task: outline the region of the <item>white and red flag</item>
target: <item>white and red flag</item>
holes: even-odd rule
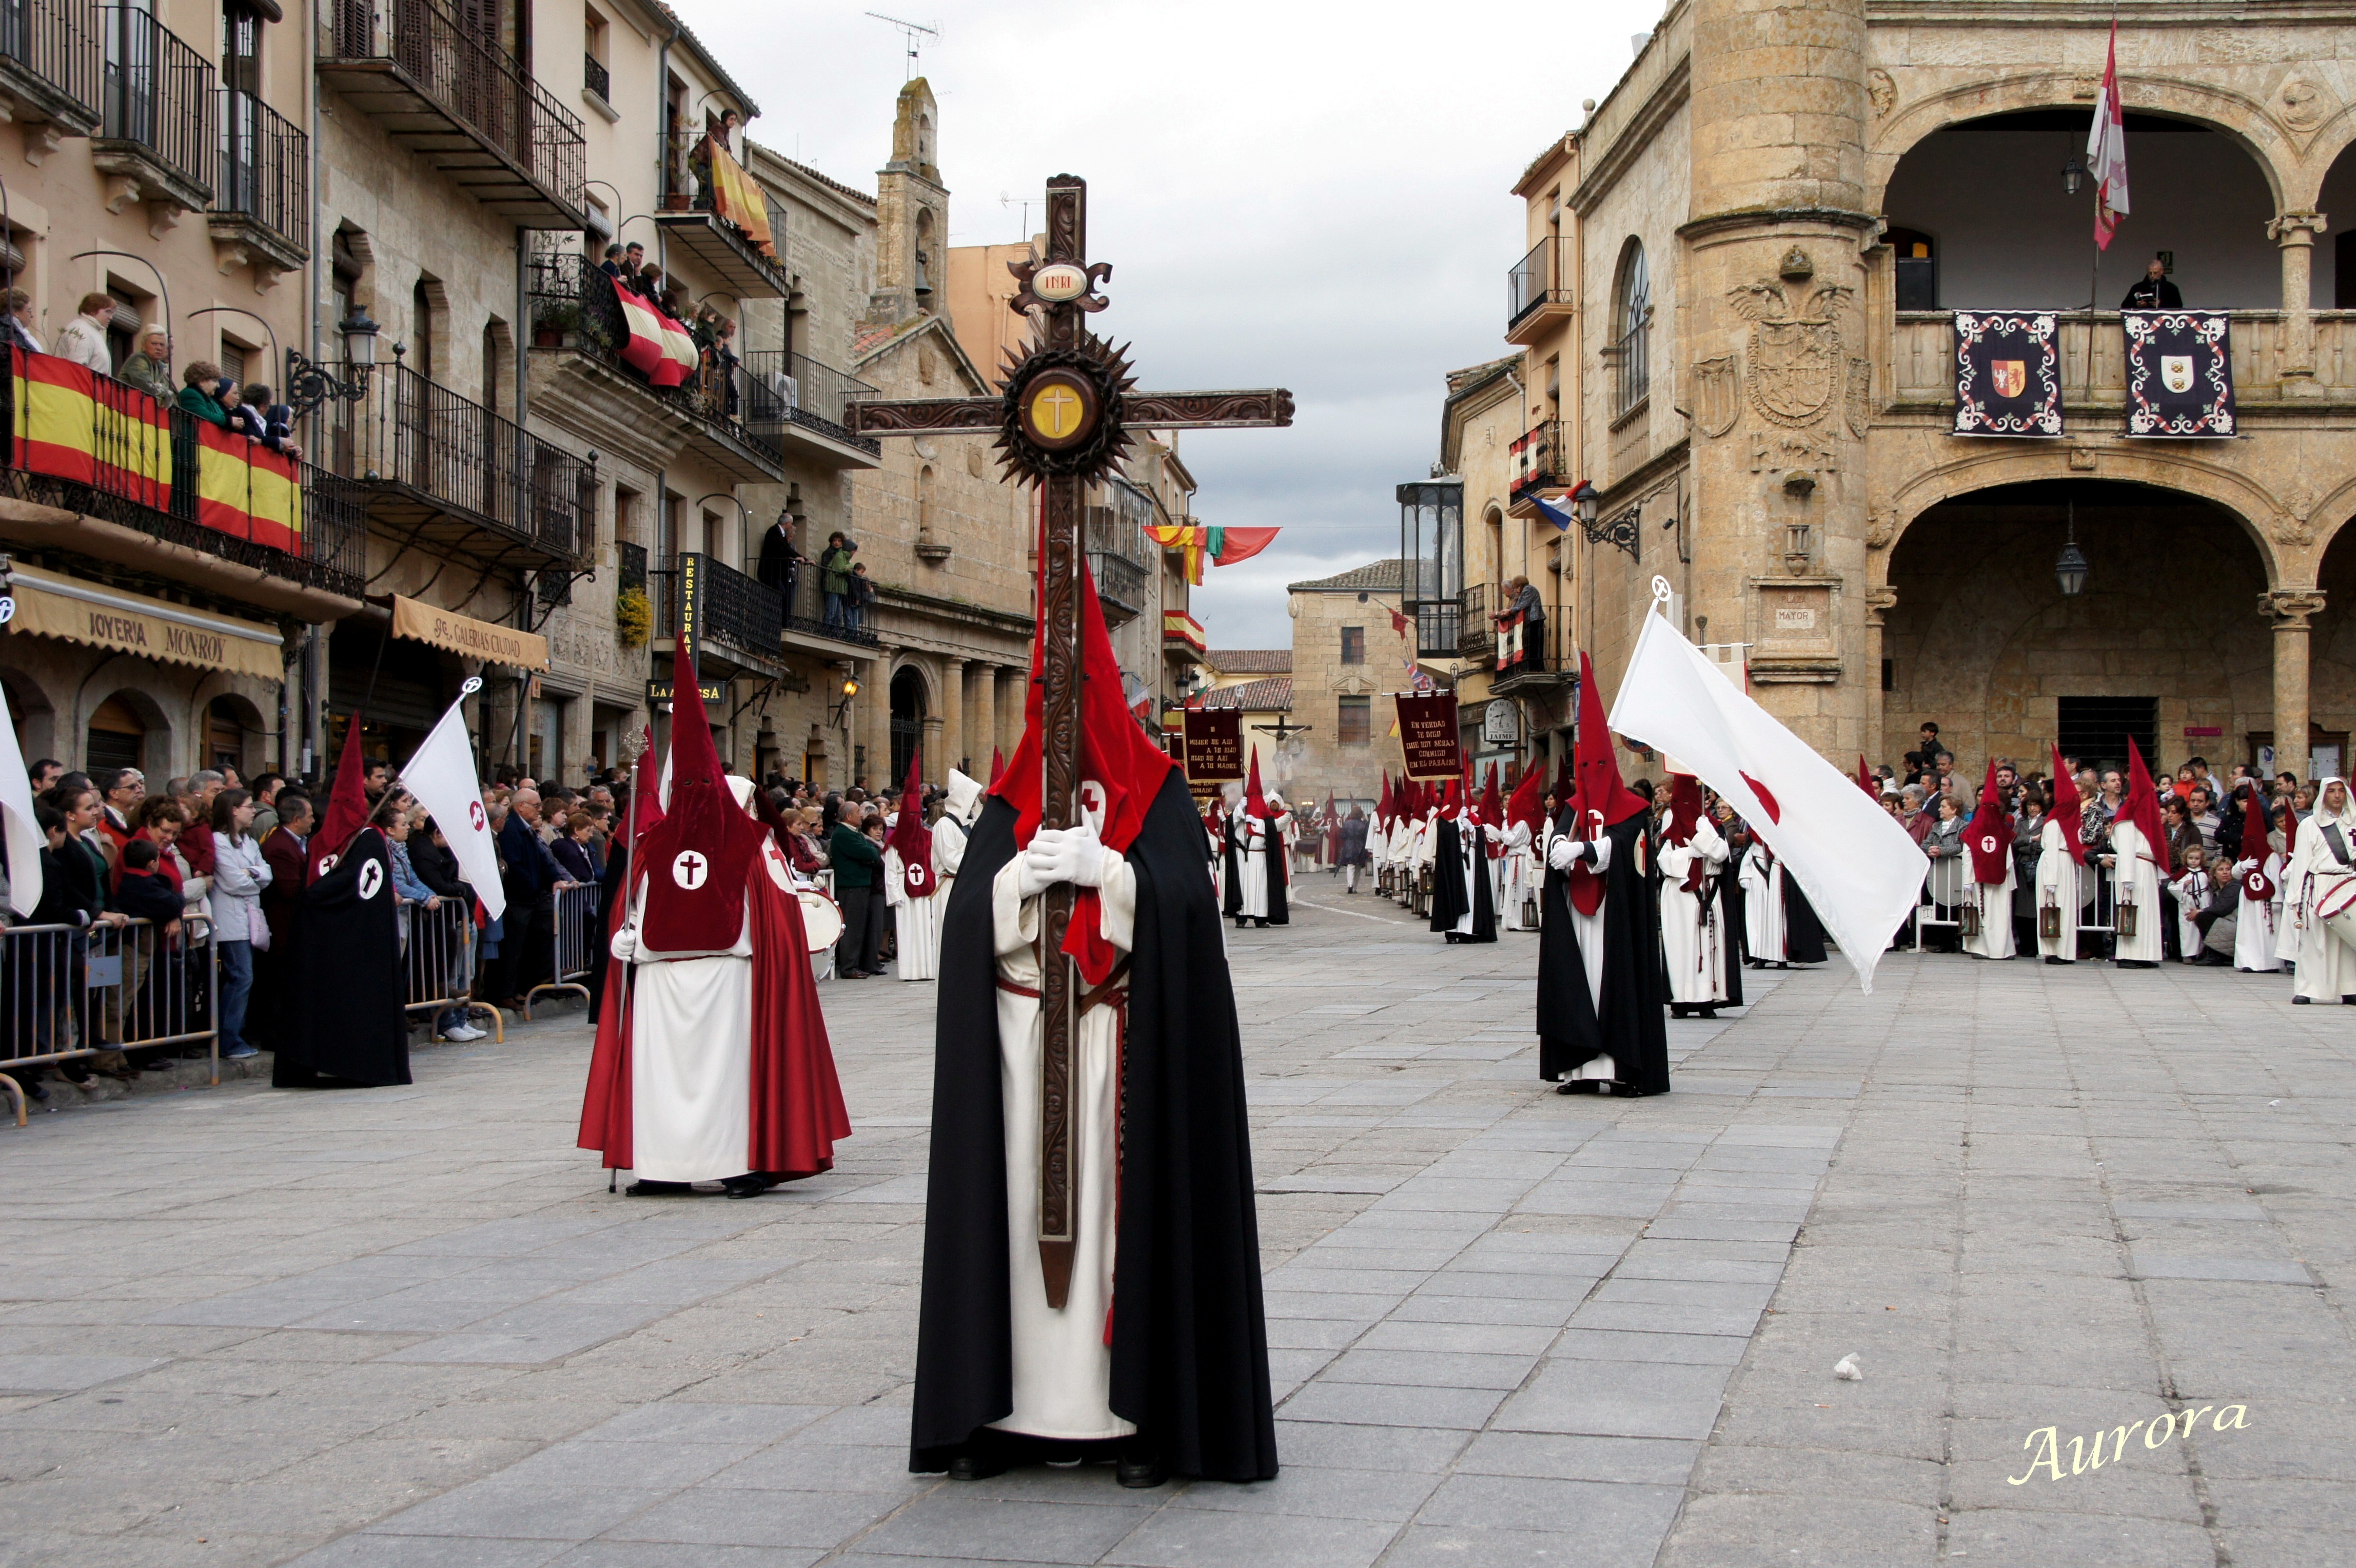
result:
[[[2094,237],[2098,248],[2106,250],[2119,220],[2129,212],[2129,194],[2123,106],[2116,70],[2116,21],[2113,20],[2107,58],[2087,147],[2088,172],[2097,185]]]
[[[1929,860],[1902,827],[1839,770],[1741,692],[1662,615],[1648,612],[1609,719],[1608,728],[1672,756],[1726,799],[1768,844],[1801,888],[1869,993],[1877,961],[1920,896]]]
[[[466,725],[462,698],[449,708],[402,770],[399,782],[428,811],[456,860],[463,875],[489,918],[500,918],[506,905],[496,843],[482,802],[473,738]]]

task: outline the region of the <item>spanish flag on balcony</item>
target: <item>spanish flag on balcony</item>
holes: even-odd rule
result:
[[[160,510],[169,507],[171,478],[169,432],[163,406],[151,396],[62,358],[10,349],[13,386],[12,463],[18,468],[76,482]]]
[[[1196,586],[1202,585],[1205,559],[1216,565],[1232,564],[1255,555],[1266,548],[1280,531],[1277,528],[1236,528],[1178,524],[1147,526],[1145,532],[1158,544],[1183,552],[1188,582]]]
[[[775,260],[774,244],[763,191],[733,156],[719,136],[707,136],[713,209],[716,215],[735,225],[760,252]]]
[[[618,351],[625,363],[646,376],[650,384],[659,387],[680,386],[695,372],[701,359],[691,336],[683,326],[639,295],[616,285],[614,294],[627,328],[628,339]]]

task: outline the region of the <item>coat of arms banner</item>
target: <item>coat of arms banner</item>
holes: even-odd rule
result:
[[[1960,435],[2057,438],[2063,435],[2057,312],[1985,312],[1957,311],[1954,317],[1957,381],[1954,433]]]
[[[2126,434],[2136,438],[2229,438],[2236,435],[2228,313],[2179,310],[2122,311],[2126,392]]]

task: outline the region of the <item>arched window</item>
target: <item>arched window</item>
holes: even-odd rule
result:
[[[434,303],[427,281],[421,277],[414,285],[412,293],[412,337],[411,366],[420,376],[430,381],[434,376]]]
[[[1613,315],[1615,373],[1613,415],[1627,413],[1645,399],[1649,389],[1648,336],[1652,305],[1646,260],[1641,242],[1631,237],[1623,250],[1614,296]]]

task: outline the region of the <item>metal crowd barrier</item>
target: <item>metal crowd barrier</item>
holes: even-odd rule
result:
[[[498,1007],[472,999],[470,993],[478,963],[478,936],[472,920],[472,905],[450,898],[431,911],[416,902],[402,907],[408,921],[403,959],[405,980],[405,1014],[425,1013],[431,1024],[451,1010],[488,1014],[496,1039],[504,1042],[504,1020]]]
[[[596,914],[597,886],[585,883],[553,893],[552,978],[530,987],[524,996],[523,1016],[529,1021],[532,1002],[543,993],[577,993],[586,1004],[591,997],[584,981],[591,968],[592,944],[599,933]]]
[[[2098,867],[2081,872],[2082,877],[2093,875],[2095,895],[2090,902],[2081,903],[2075,929],[2082,941],[2088,934],[2105,940],[2115,935],[2116,884],[2109,873]],[[1960,919],[1938,918],[1929,879],[1926,875],[1918,905],[1912,912],[1914,952],[1924,952],[1923,935],[1925,928],[1960,930]],[[2096,941],[2093,957],[2102,958],[2103,940]],[[2012,918],[2008,904],[2004,918]]]
[[[170,937],[146,919],[134,919],[123,925],[98,925],[86,930],[64,925],[20,926],[0,930],[0,1084],[12,1099],[18,1126],[27,1124],[26,1097],[13,1072],[123,1049],[206,1043],[211,1084],[219,1084],[218,976],[210,922],[189,921]]]

